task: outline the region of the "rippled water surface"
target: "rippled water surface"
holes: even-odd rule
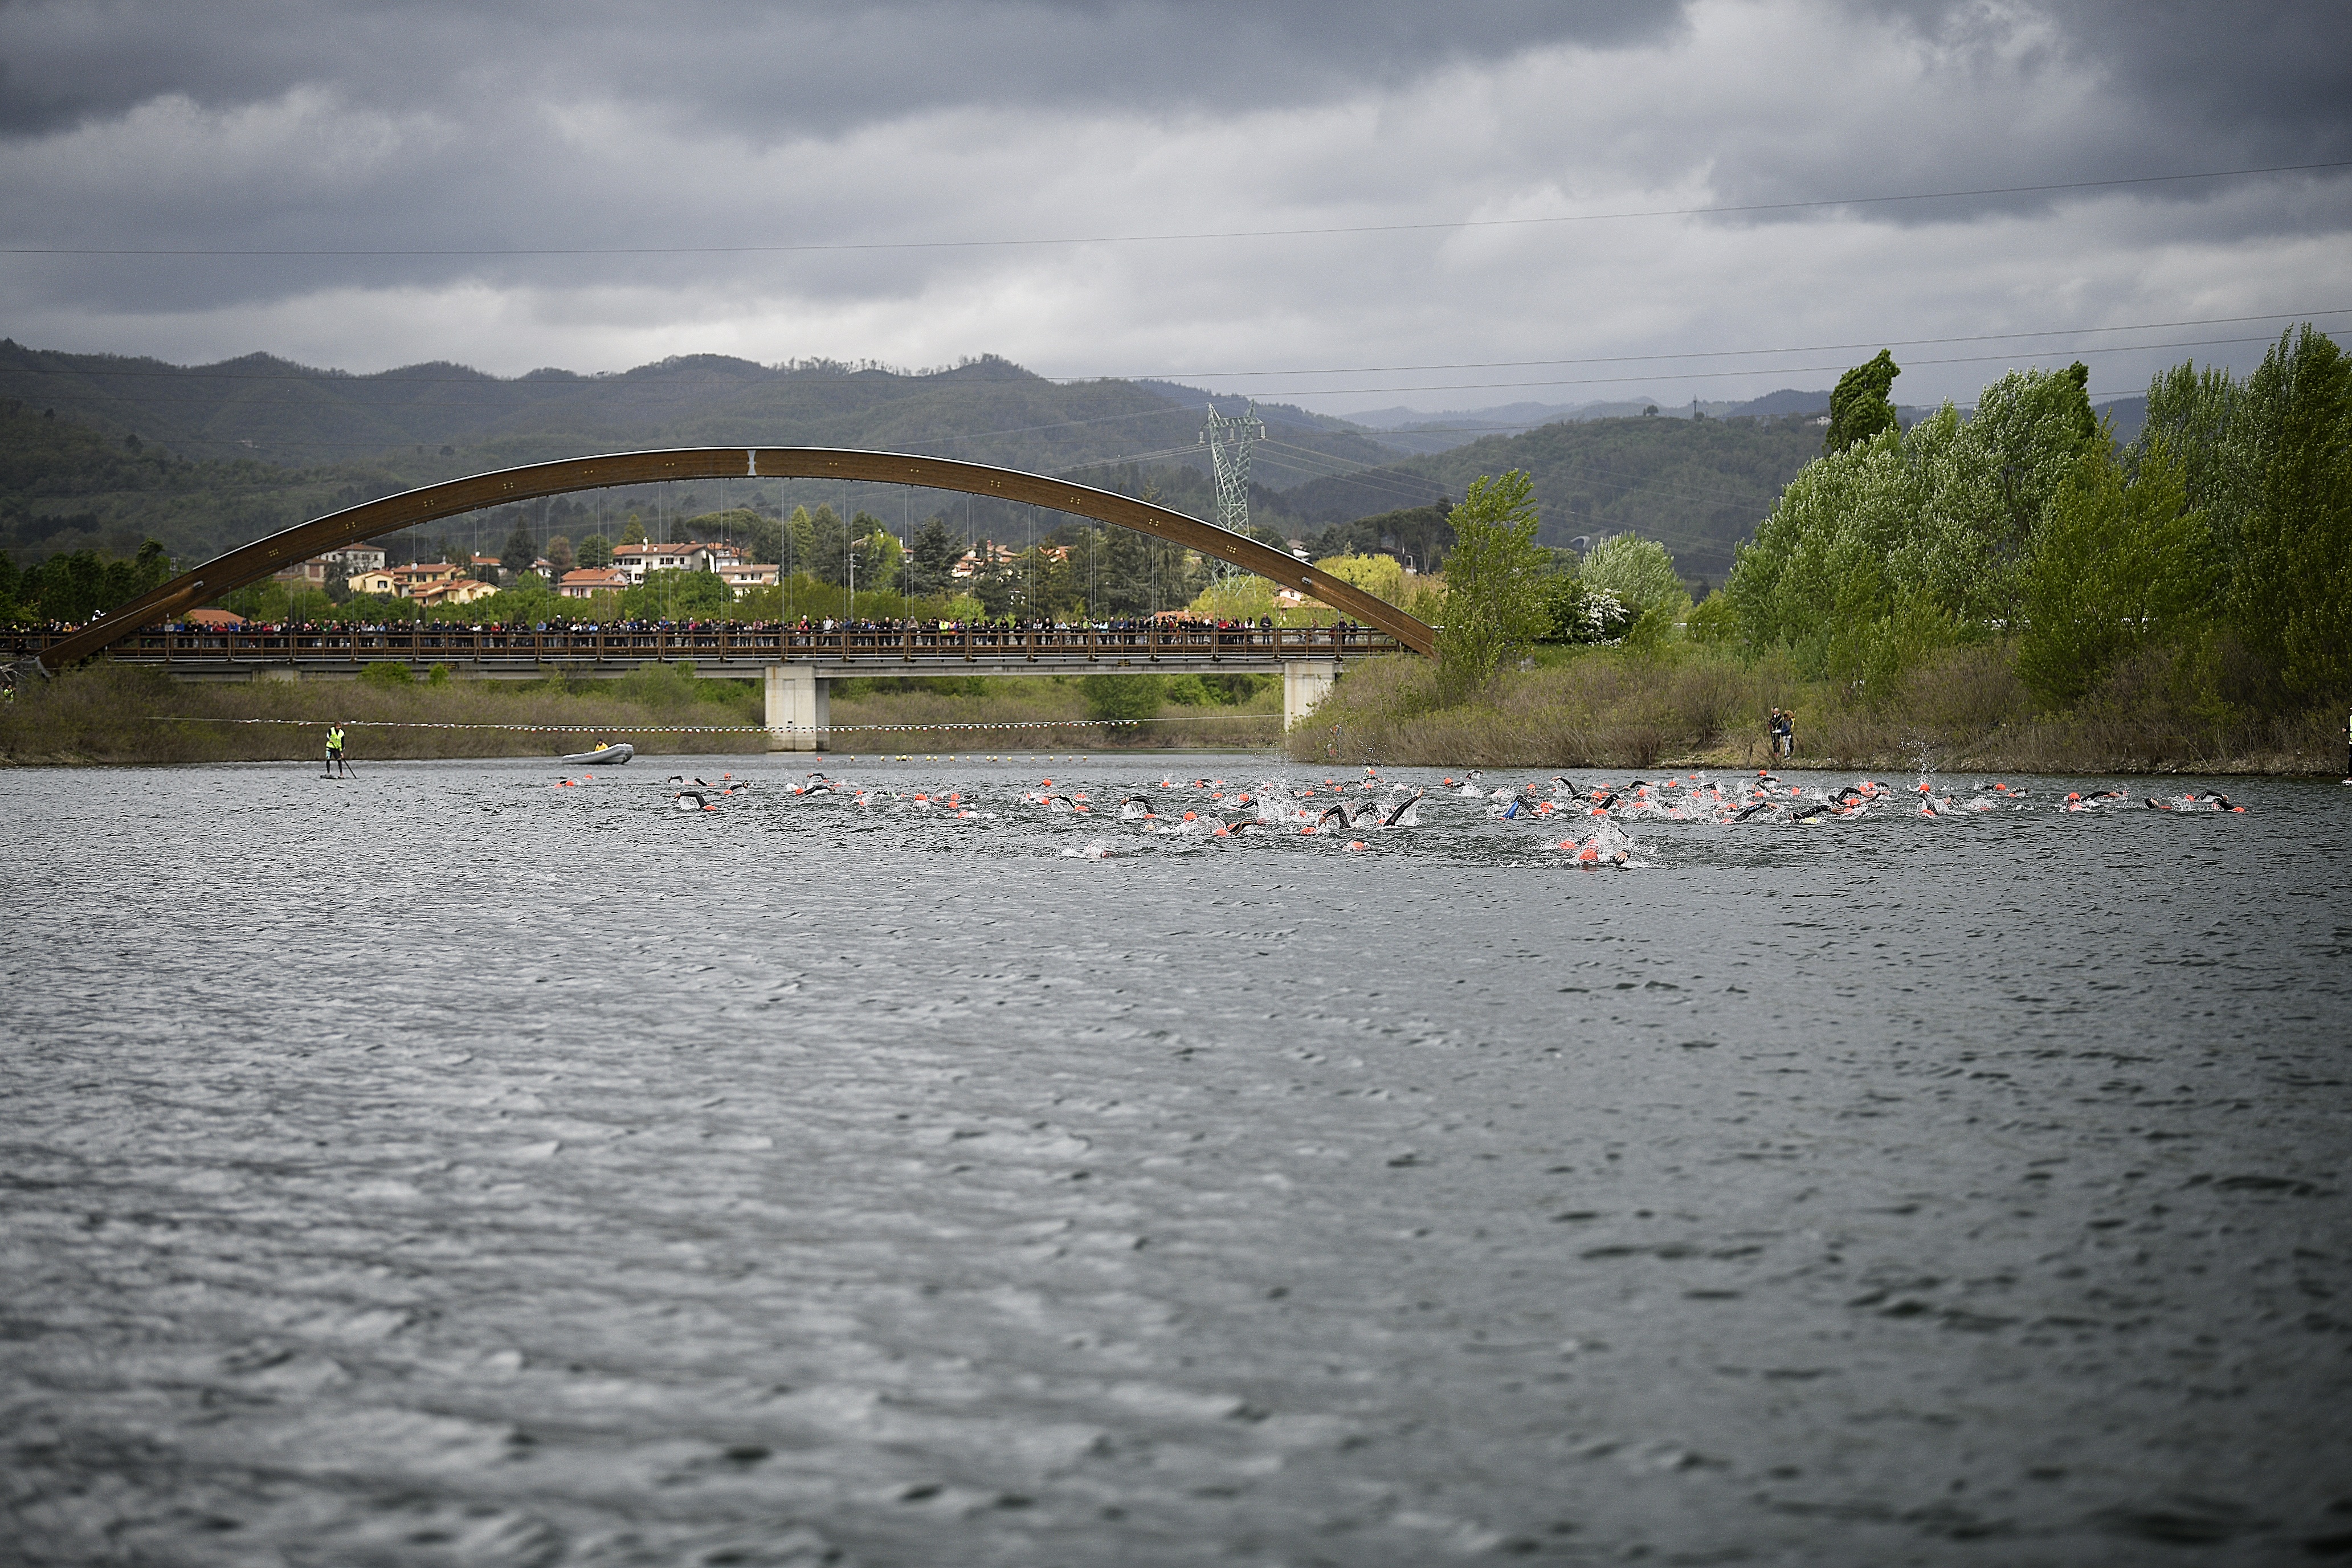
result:
[[[1,1556],[148,1563],[1428,1563],[1465,1556],[1799,1563],[2264,1562],[2352,1549],[2352,1136],[2347,1136],[2348,789],[2280,782],[2233,786],[2246,816],[2059,815],[2042,780],[2026,808],[1963,819],[1633,826],[1643,865],[1580,872],[1541,847],[1561,831],[1433,794],[1413,830],[1199,840],[1048,813],[1021,798],[1046,777],[1108,804],[1135,785],[1181,809],[1158,760],[838,762],[869,798],[792,796],[800,761],[730,759],[763,787],[678,813],[655,758],[568,788],[534,763],[370,765],[335,784],[289,767],[9,773],[0,1227]],[[1265,757],[1177,761],[1235,787],[1303,771]],[[888,798],[955,790],[974,821]]]

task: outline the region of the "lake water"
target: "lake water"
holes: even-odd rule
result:
[[[570,788],[539,763],[371,764],[331,784],[294,765],[6,773],[5,939],[2,1554],[47,1563],[1423,1564],[1461,1559],[1851,1563],[2260,1563],[2352,1550],[2351,789],[2235,780],[2244,816],[2057,813],[2047,780],[2019,811],[1811,825],[1637,824],[1634,868],[1580,872],[1542,847],[1562,831],[1433,793],[1410,831],[1178,839],[1029,805],[1042,785],[1201,806],[1160,777],[1321,781],[1273,757],[828,763],[869,797],[791,795],[807,759],[646,759]],[[662,780],[677,766],[762,787],[679,813]],[[974,821],[891,801],[889,791],[957,794]]]

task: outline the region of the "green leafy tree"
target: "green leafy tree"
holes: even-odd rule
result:
[[[1582,560],[1578,573],[1585,585],[1612,592],[1637,618],[1656,610],[1678,615],[1690,600],[1670,552],[1663,543],[1622,533],[1598,542]]]
[[[613,559],[613,543],[602,533],[591,533],[581,541],[577,550],[578,564],[584,568],[603,568],[610,566]]]
[[[536,541],[525,523],[519,521],[509,535],[500,557],[501,569],[509,580],[531,571],[539,553]]]
[[[1706,645],[1726,645],[1737,642],[1741,635],[1737,608],[1727,593],[1719,589],[1710,593],[1691,609],[1687,617],[1686,629],[1688,639],[1693,643]]]
[[[1535,542],[1538,517],[1531,479],[1523,470],[1510,470],[1496,478],[1480,476],[1448,518],[1456,540],[1446,561],[1447,599],[1445,620],[1438,639],[1440,692],[1444,700],[1455,703],[1486,688],[1506,658],[1517,658],[1548,629],[1543,590],[1549,556]]]
[[[413,689],[416,683],[414,674],[406,664],[389,660],[379,660],[367,663],[361,669],[358,679],[362,685],[381,689],[404,690]]]
[[[897,539],[881,529],[878,521],[860,512],[855,522],[872,526],[858,537],[856,547],[857,583],[863,590],[902,591],[902,552]]]
[[[632,510],[626,520],[620,542],[623,546],[639,546],[647,542],[647,537],[639,515]]]
[[[2026,628],[2019,640],[2018,675],[2042,701],[2057,707],[2078,700],[2121,658],[2139,647],[2173,640],[2212,596],[2208,537],[2201,517],[2187,507],[2183,469],[2158,441],[2148,447],[2131,476],[2105,450],[2087,451],[2078,458],[2076,472],[2051,501],[2027,571]]]
[[[1089,717],[1103,721],[1130,721],[1149,719],[1157,713],[1163,693],[1163,678],[1149,675],[1090,675],[1080,679]]]
[[[1898,426],[1897,416],[1889,395],[1894,382],[1901,373],[1888,351],[1883,350],[1872,361],[1846,371],[1832,392],[1829,427],[1823,438],[1823,452],[1833,455]]]
[[[848,584],[850,566],[850,531],[829,505],[822,505],[807,515],[807,549],[804,569],[820,583],[839,586]],[[794,521],[796,531],[801,514],[796,512]]]
[[[677,570],[660,570],[649,573],[645,583],[620,595],[620,611],[624,617],[675,620],[713,618],[733,601],[731,587],[714,573]]]
[[[787,535],[782,520],[754,515],[743,529],[742,542],[745,561],[755,563],[775,564],[782,568],[788,566],[784,554]]]
[[[1586,593],[1580,576],[1573,570],[1550,574],[1544,581],[1542,600],[1546,630],[1541,640],[1558,643],[1574,643],[1584,641]]]
[[[577,568],[578,563],[571,540],[562,534],[555,534],[547,541],[545,554],[551,573],[558,581],[566,574]]]
[[[952,568],[961,552],[961,546],[941,517],[934,516],[918,531],[908,550],[902,591],[917,596],[944,595],[952,586]]]
[[[2352,363],[2331,340],[2308,325],[2283,336],[2244,384],[2240,419],[2227,447],[2241,473],[2244,499],[2233,541],[2238,555],[2230,602],[2235,635],[2268,671],[2274,699],[2352,698]]]

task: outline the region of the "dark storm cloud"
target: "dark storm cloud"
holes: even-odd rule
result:
[[[2352,6],[2285,1],[2072,0],[2063,4],[1978,0],[1935,5],[1887,0],[1848,9],[1855,29],[1882,28],[1913,52],[1920,83],[1976,96],[1982,116],[1958,124],[1916,113],[1902,99],[1890,100],[1865,136],[1823,139],[1821,116],[1795,115],[1727,140],[1715,168],[1727,202],[1801,201],[1837,194],[1874,195],[2042,184],[2352,159]],[[2026,193],[1873,206],[1858,213],[1873,222],[1943,223],[1980,214],[2045,211],[2079,193]],[[2137,188],[2136,199],[2179,205],[2207,204],[2228,188],[2218,182],[2187,181]],[[1832,69],[1825,92],[1867,101],[1873,82],[1837,79]],[[2274,215],[2290,228],[2304,226],[2283,208]],[[2217,222],[2243,222],[2234,207]],[[1778,214],[1741,222],[1786,221]]]
[[[14,5],[0,12],[0,132],[47,132],[173,92],[215,110],[273,97],[299,85],[327,87],[372,108],[448,104],[506,94],[662,99],[685,120],[722,119],[754,139],[833,131],[910,111],[966,103],[1218,109],[1307,100],[1401,82],[1462,61],[1489,60],[1563,40],[1606,47],[1660,40],[1681,26],[1682,4],[1626,5],[1609,0],[1510,0],[1463,8],[1388,0],[1342,5],[1204,0],[1181,5],[1035,0],[874,5],[712,3],[658,6],[530,0],[488,6],[455,0],[302,5],[273,0],[220,0],[201,5]]]
[[[2339,5],[1752,0],[1319,4],[1063,0],[839,4],[209,0],[0,1],[0,324],[23,342],[196,357],[264,348],[357,366],[455,356],[506,372],[548,363],[609,369],[677,352],[941,362],[992,349],[1057,374],[1523,359],[1534,353],[1642,353],[2208,317],[2336,305],[2352,174],[2314,175],[1553,226],[1558,216],[2117,178],[2352,156],[2352,58]],[[1313,229],[1323,236],[1063,246],[1041,238]],[[1973,363],[1947,370],[1908,395],[1967,395],[1987,374]],[[1528,226],[1437,227],[1456,220],[1547,220]]]

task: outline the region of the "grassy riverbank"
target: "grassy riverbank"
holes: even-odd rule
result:
[[[2344,759],[2343,714],[2331,709],[2275,717],[2195,710],[2177,697],[2175,673],[2161,657],[2124,666],[2069,711],[2042,712],[2015,674],[2013,649],[2000,644],[1948,649],[1906,673],[1897,690],[1868,700],[1828,683],[1801,679],[1784,654],[1745,660],[1727,651],[1683,644],[1647,655],[1614,648],[1545,649],[1535,668],[1505,674],[1485,696],[1450,708],[1437,704],[1432,665],[1396,658],[1353,666],[1313,720],[1287,738],[1289,753],[1299,761],[1571,768],[1754,767],[1767,761],[1764,719],[1774,705],[1796,713],[1796,764],[1890,772],[1920,768],[1979,772],[2333,774]]]
[[[762,689],[752,682],[698,679],[674,668],[649,668],[617,680],[381,682],[373,680],[180,683],[157,671],[98,664],[24,688],[16,702],[0,710],[0,766],[305,760],[321,757],[327,726],[339,722],[350,729],[350,760],[555,755],[586,749],[598,737],[629,741],[646,754],[765,752],[765,733],[693,731],[698,728],[762,725]],[[1168,721],[1104,728],[1077,679],[1039,679],[840,682],[832,704],[832,751],[844,753],[1033,751],[1058,746],[1087,749],[1269,745],[1280,732],[1280,689],[1270,682],[1235,705],[1156,704]],[[949,724],[987,727],[952,730],[879,728]]]

